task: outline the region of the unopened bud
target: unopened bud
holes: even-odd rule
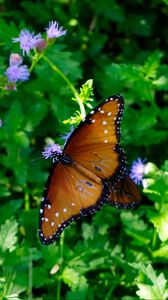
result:
[[[41,52],[47,47],[47,43],[45,39],[39,39],[38,41],[37,39],[37,43],[36,41],[35,47],[38,53],[39,52],[40,53]]]
[[[10,59],[9,60],[10,66],[15,66],[13,65],[17,66],[20,66],[21,65],[23,61],[22,57],[18,54],[16,53],[14,53],[10,55]]]

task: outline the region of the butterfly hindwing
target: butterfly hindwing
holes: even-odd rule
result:
[[[117,182],[118,183],[112,184],[110,182],[110,191],[109,200],[108,202],[113,206],[120,208],[135,208],[139,206],[140,205],[141,197],[141,196],[138,189],[135,184],[127,174],[124,178]]]
[[[51,174],[49,177],[42,201],[40,212],[40,233],[39,231],[40,238],[43,244],[49,244],[53,242],[60,234],[64,228],[74,220],[80,217],[88,215],[100,209],[103,204],[106,200],[108,195],[108,191],[105,185],[102,181],[96,182],[88,178],[70,165],[64,165],[59,163],[55,165]]]

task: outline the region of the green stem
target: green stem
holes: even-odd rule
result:
[[[25,195],[24,199],[25,205],[25,211],[29,211],[30,207],[29,198],[29,192],[28,194],[27,190],[25,190]]]
[[[60,272],[59,270],[60,274],[60,277],[58,279],[57,294],[56,300],[60,300],[61,298],[61,278],[62,272],[63,260],[64,244],[64,233],[65,235],[64,231],[61,235],[60,240],[60,260],[61,258],[60,267]]]
[[[28,292],[28,300],[32,300],[32,293],[33,281],[32,277],[33,279],[33,273],[32,258],[32,252],[30,248],[29,264],[29,277]]]
[[[155,249],[156,245],[157,237],[157,233],[155,229],[154,227],[154,229],[152,241],[152,249]]]
[[[43,54],[43,59],[49,64],[53,71],[55,71],[67,84],[74,95],[79,105],[82,118],[85,118],[86,114],[84,106],[82,100],[81,100],[79,95],[76,89],[70,81],[60,69],[54,64],[44,55]]]
[[[34,58],[32,55],[31,59],[32,57],[32,63],[29,69],[30,74],[34,68],[41,58],[43,57],[44,53],[43,51],[43,53],[39,53],[35,52]]]

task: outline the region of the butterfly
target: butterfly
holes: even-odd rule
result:
[[[118,95],[114,95],[106,99],[87,115],[69,137],[63,149],[59,148],[53,151],[52,157],[54,162],[45,188],[41,203],[39,227],[39,235],[41,242],[45,245],[52,243],[57,239],[66,226],[78,218],[92,214],[101,209],[104,203],[109,203],[114,206],[128,208],[137,206],[140,202],[140,195],[137,188],[127,173],[126,164],[126,157],[120,145],[120,125],[124,108],[124,101],[122,96]]]

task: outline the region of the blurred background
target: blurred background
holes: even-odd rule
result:
[[[141,186],[142,204],[136,211],[126,211],[118,210],[107,205],[99,212],[92,216],[78,221],[67,228],[61,245],[59,238],[54,245],[42,246],[38,237],[38,220],[41,197],[50,167],[50,162],[41,158],[41,152],[48,138],[58,142],[61,136],[70,130],[70,123],[64,124],[63,120],[67,120],[79,109],[76,102],[71,100],[73,94],[63,79],[44,60],[40,60],[31,74],[29,81],[20,84],[15,91],[5,91],[1,88],[0,99],[0,118],[2,123],[0,130],[0,221],[1,225],[0,236],[0,299],[58,299],[74,300],[115,299],[129,300],[138,299],[168,299],[167,277],[168,273],[168,226],[168,184],[167,173],[168,165],[167,159],[168,115],[168,52],[168,0],[147,1],[141,0],[128,1],[110,0],[80,1],[74,0],[18,1],[0,0],[0,80],[3,87],[4,73],[9,64],[9,57],[12,52],[22,54],[18,43],[13,43],[12,38],[18,37],[21,30],[25,28],[45,36],[44,32],[50,21],[55,20],[67,30],[67,34],[59,39],[45,54],[67,77],[77,90],[89,79],[93,79],[94,97],[93,107],[114,93],[123,94],[125,101],[125,108],[122,126],[121,143],[125,151],[129,164],[139,157],[153,164],[148,176],[150,184],[145,190]],[[24,63],[30,66],[31,57],[24,56]]]

